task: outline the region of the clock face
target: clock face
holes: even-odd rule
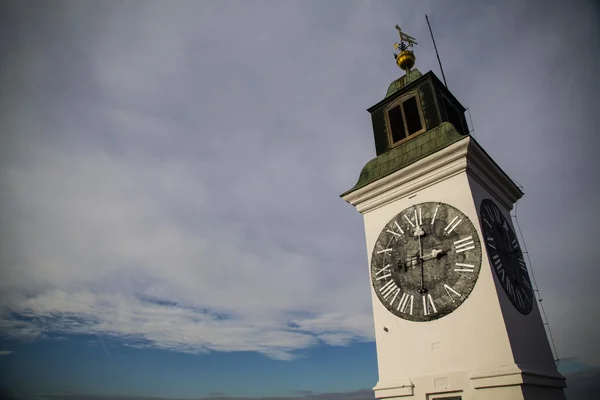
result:
[[[447,315],[460,306],[470,294],[478,278],[481,262],[481,246],[479,237],[474,226],[466,215],[448,204],[430,202],[417,204],[402,211],[389,221],[379,235],[371,257],[371,278],[375,292],[382,303],[390,312],[403,319],[414,321],[431,321]]]
[[[502,286],[512,303],[522,314],[527,314],[532,310],[533,300],[533,292],[527,269],[516,235],[503,214],[491,199],[483,199],[480,209],[480,218],[483,235],[490,264]]]

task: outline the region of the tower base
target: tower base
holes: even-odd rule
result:
[[[376,398],[388,400],[396,399],[401,400],[417,399],[422,400],[565,400],[564,389],[566,385],[565,379],[561,374],[536,371],[529,368],[514,364],[507,366],[438,374],[416,378],[403,377],[391,382],[380,382],[373,388]]]

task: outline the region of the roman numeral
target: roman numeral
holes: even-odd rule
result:
[[[483,220],[490,228],[494,227],[492,225],[487,219],[483,218]]]
[[[525,289],[522,289],[522,292],[525,297],[525,300],[527,300],[527,302],[531,304],[531,300],[529,296],[525,293]]]
[[[458,297],[461,297],[462,295],[447,284],[444,284],[444,288],[449,297],[451,298],[452,302],[456,302],[455,301],[451,294],[452,293]]]
[[[406,214],[403,216],[410,225],[414,228],[414,227],[422,225],[422,210],[423,209],[419,208],[414,210],[414,220],[415,218],[414,224],[410,217]]]
[[[429,315],[433,309],[433,313],[437,313],[437,309],[436,308],[433,300],[431,294],[426,295],[422,296],[423,302],[423,311],[425,316]]]
[[[510,296],[514,299],[515,295],[514,292],[514,288],[510,279],[507,279],[506,282],[506,288]]]
[[[532,288],[530,283],[526,277],[523,276],[521,277],[522,283],[530,290],[528,291],[532,291]]]
[[[499,268],[498,273],[502,275],[501,280],[503,283],[505,279],[505,273],[504,269],[500,269]]]
[[[512,243],[513,249],[517,249],[519,248],[518,241],[515,237],[511,243]]]
[[[494,238],[492,237],[486,237],[487,246],[492,249],[497,250],[495,246],[491,243],[494,243]]]
[[[487,206],[485,206],[484,209],[487,213],[489,218],[493,221],[495,220],[494,214],[491,209]]]
[[[439,207],[438,205],[435,210],[431,221],[431,225],[433,225],[438,211]]]
[[[395,227],[398,229],[399,233],[389,229],[388,228],[387,232],[392,234],[396,236],[397,237],[402,237],[402,236],[404,233],[403,229],[400,226],[397,222],[398,221],[394,221]]]
[[[393,305],[397,297],[400,292],[400,291],[399,287],[395,292],[394,296],[393,297],[389,303],[391,307]]]
[[[408,295],[407,293],[403,293],[398,305],[397,310],[404,313],[408,313],[407,312],[412,316],[413,312],[414,295]]]
[[[472,280],[473,279],[472,276],[466,275],[462,272],[458,272],[457,270],[457,273],[463,277],[468,280]]]
[[[484,208],[487,213],[489,217],[492,221],[497,222],[501,221],[501,214],[497,207],[493,207],[485,206]]]
[[[525,307],[523,299],[520,291],[516,291],[518,302],[522,309],[523,308]]]
[[[388,303],[391,305],[392,305],[395,299],[400,291],[400,287],[399,289],[396,285],[396,290],[393,290],[385,296],[384,297],[385,301],[386,300],[392,295],[390,294],[394,294],[393,299]]]
[[[376,272],[376,276],[383,272],[387,270],[391,267],[391,264],[387,264],[387,265],[377,271]]]
[[[393,280],[390,280],[390,281],[386,283],[387,284],[380,288],[380,292],[383,298],[385,299],[394,292],[394,290],[398,289],[398,288]]]
[[[527,266],[525,262],[522,258],[519,258],[518,260],[521,267],[526,273],[527,271]]]
[[[471,264],[460,263],[456,263],[454,264],[458,267],[463,267],[461,268],[455,268],[454,271],[457,272],[469,272],[473,273],[474,271],[475,266]]]
[[[388,249],[384,249],[377,251],[376,255],[377,254],[388,253],[392,251],[394,249],[390,248],[386,248]]]
[[[496,269],[499,270],[499,269],[503,268],[502,261],[499,256],[500,255],[496,254],[492,256],[492,259]]]
[[[474,242],[471,235],[469,237],[462,239],[459,240],[454,242],[455,250],[456,253],[464,252],[465,251],[475,249]]]
[[[444,231],[447,235],[451,233],[462,221],[457,215],[454,219],[452,219],[450,223],[444,229]]]

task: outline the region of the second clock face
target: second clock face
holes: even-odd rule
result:
[[[482,229],[490,264],[509,299],[519,312],[526,315],[531,312],[534,299],[532,286],[524,259],[516,235],[504,215],[491,199],[483,199],[480,210],[480,217]]]
[[[389,311],[401,318],[413,321],[429,321],[437,319],[452,312],[464,302],[473,289],[479,274],[481,263],[481,244],[476,229],[467,216],[449,204],[429,202],[417,204],[402,211],[389,221],[379,235],[371,257],[371,278],[375,292],[382,303]]]

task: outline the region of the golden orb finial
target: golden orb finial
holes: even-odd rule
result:
[[[396,60],[397,64],[401,69],[406,70],[404,71],[409,70],[414,66],[416,58],[413,52],[408,50],[404,50],[397,56]]]
[[[406,72],[407,76],[409,73],[411,68],[414,66],[416,58],[413,52],[407,49],[417,44],[415,38],[401,31],[400,27],[397,25],[394,27],[398,30],[400,38],[400,43],[394,43],[394,50],[400,49],[402,51],[398,54],[394,53],[394,55],[397,65]]]

